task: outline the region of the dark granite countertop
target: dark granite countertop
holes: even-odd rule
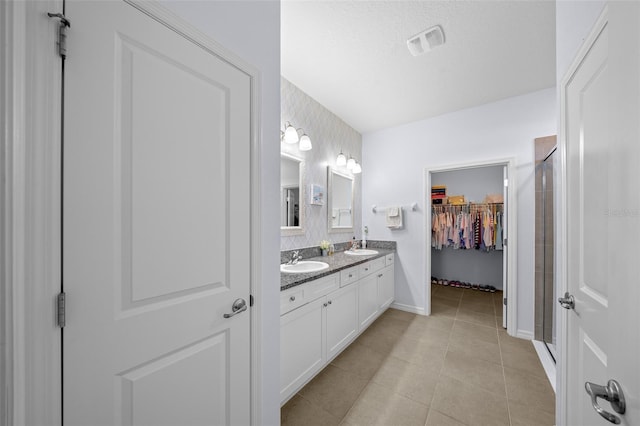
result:
[[[395,249],[390,249],[374,247],[367,247],[377,250],[379,254],[365,256],[355,255],[348,255],[343,252],[337,252],[331,256],[320,256],[301,259],[303,260],[316,261],[321,261],[329,264],[329,268],[325,270],[317,272],[295,274],[281,273],[281,291],[285,290],[310,281],[333,274],[341,270],[375,259],[385,256],[390,253],[394,253]]]

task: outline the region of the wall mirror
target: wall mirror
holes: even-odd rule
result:
[[[281,180],[280,184],[281,228],[281,235],[291,235],[304,234],[304,206],[305,204],[303,179],[304,175],[304,164],[303,160],[285,153],[281,153]]]
[[[354,221],[354,181],[353,177],[341,173],[328,167],[328,232],[352,232]]]

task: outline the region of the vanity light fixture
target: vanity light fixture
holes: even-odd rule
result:
[[[282,141],[288,144],[294,144],[300,142],[299,149],[302,151],[307,151],[312,149],[311,141],[309,137],[301,128],[297,129],[289,122],[285,122],[285,130],[281,132],[281,141]],[[303,132],[302,133],[302,137],[299,136],[299,131]]]
[[[354,158],[350,156],[346,164],[347,169],[349,170],[353,170],[356,164],[356,162]]]
[[[362,168],[360,164],[350,155],[348,159],[341,150],[336,159],[336,166],[346,166],[346,168],[354,174],[358,174],[362,172]]]
[[[308,151],[312,149],[312,146],[311,141],[308,135],[304,134],[303,135],[300,139],[299,148],[300,151]]]

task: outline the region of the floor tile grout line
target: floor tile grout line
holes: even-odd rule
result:
[[[451,341],[451,338],[455,324],[456,318],[454,318],[454,322],[451,327],[449,331],[449,336],[447,340],[447,346],[445,349],[444,358],[441,365],[439,369],[438,376],[432,397],[429,403],[428,409],[427,416],[425,420],[425,426],[427,424],[433,405],[434,400],[436,396],[435,390],[440,383],[443,375],[443,371],[446,360],[447,353],[448,353]]]
[[[505,394],[507,407],[507,411],[510,425],[513,425],[509,401],[509,397],[507,383],[504,361],[502,350],[502,346],[499,329],[496,326],[496,331],[497,333],[501,364],[505,389]],[[496,317],[496,324],[497,322],[497,315]]]

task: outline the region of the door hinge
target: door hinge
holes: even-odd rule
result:
[[[507,297],[503,298],[503,303],[506,307],[507,303],[507,298],[505,298]]]
[[[59,328],[64,328],[66,324],[66,293],[62,292],[57,295],[57,320]]]
[[[66,29],[70,26],[70,22],[63,14],[59,13],[48,13],[48,16],[52,18],[59,18],[60,22],[58,33],[58,52],[62,59],[66,59],[67,50],[66,47]]]
[[[507,246],[507,238],[504,238],[503,242],[503,246]]]
[[[254,299],[253,295],[250,295],[249,299],[250,299],[249,307],[250,306],[251,308],[254,304]]]

